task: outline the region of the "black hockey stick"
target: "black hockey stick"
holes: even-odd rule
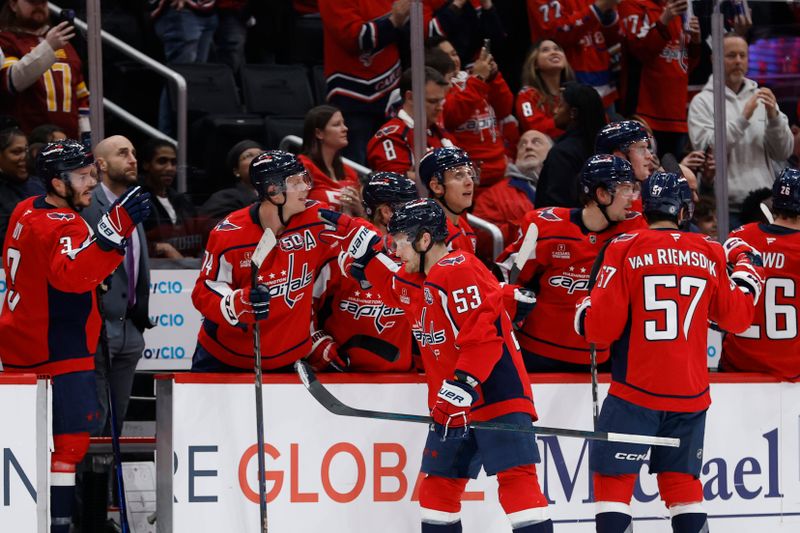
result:
[[[596,344],[592,342],[590,345],[590,366],[592,393],[593,411],[593,427],[597,430],[600,409],[598,395],[598,379],[597,356],[597,351]],[[588,285],[589,294],[595,284],[599,269],[603,261],[605,251],[611,240],[609,240],[601,249],[592,266],[590,273]]]
[[[400,356],[400,351],[398,347],[382,339],[368,335],[363,335],[359,334],[353,336],[338,349],[345,353],[352,348],[359,348],[368,351],[384,360],[388,362],[394,362],[398,360]]]
[[[117,492],[120,512],[120,527],[122,533],[130,533],[130,526],[128,521],[127,506],[124,484],[121,451],[117,426],[117,413],[110,381],[112,366],[107,330],[105,324],[104,309],[102,299],[106,285],[102,284],[97,287],[96,293],[97,305],[101,320],[100,341],[101,349],[105,360],[106,382],[106,392],[110,417],[112,450],[115,466]]]
[[[254,361],[256,412],[257,438],[258,475],[260,520],[260,531],[264,533],[268,532],[265,475],[266,475],[264,450],[264,433],[262,383],[260,332],[259,322],[257,320],[253,326],[254,336]],[[258,272],[265,258],[274,247],[276,243],[276,238],[271,228],[266,228],[251,258],[251,287],[255,288],[258,283]]]
[[[470,423],[470,428],[475,429],[510,431],[567,437],[581,438],[593,440],[641,444],[653,446],[680,447],[680,440],[676,438],[658,437],[642,435],[579,430],[538,426],[519,426],[512,424],[493,422],[476,421]],[[433,424],[433,419],[428,416],[357,409],[344,404],[340,401],[318,381],[314,372],[305,361],[300,360],[295,363],[295,369],[303,384],[315,399],[326,409],[335,415],[384,420],[429,424]]]

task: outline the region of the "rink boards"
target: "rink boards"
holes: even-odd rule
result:
[[[336,417],[319,406],[293,377],[267,376],[264,391],[269,526],[271,532],[417,532],[419,516],[415,487],[427,427],[415,424]],[[256,533],[259,520],[256,479],[254,389],[247,376],[178,375],[158,381],[158,530],[180,532],[225,530]],[[738,383],[713,383],[702,478],[712,531],[800,531],[800,387],[744,374]],[[588,467],[588,448],[584,440],[542,437],[539,446],[543,461],[539,466],[539,479],[551,504],[550,511],[557,531],[586,532],[594,530]],[[412,376],[355,376],[327,378],[329,389],[347,403],[364,408],[425,414],[425,385]],[[570,382],[569,376],[539,376],[548,382],[533,385],[541,425],[588,429],[591,425],[591,392],[588,382]],[[462,512],[465,532],[511,532],[497,500],[495,480],[482,477],[470,483]],[[656,494],[656,479],[645,472],[637,486],[633,506],[636,532],[670,531],[665,508]]]

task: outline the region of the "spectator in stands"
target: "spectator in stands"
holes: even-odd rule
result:
[[[442,114],[444,127],[453,134],[455,144],[469,153],[471,158],[481,168],[481,179],[480,186],[482,190],[503,179],[506,173],[507,162],[503,134],[498,120],[511,114],[513,105],[513,95],[498,69],[494,59],[487,49],[483,47],[469,74],[457,70],[456,75],[450,78],[450,87],[446,95]]]
[[[739,226],[743,200],[749,192],[764,187],[771,187],[777,171],[793,153],[794,140],[785,114],[780,111],[776,98],[769,88],[759,87],[755,81],[744,77],[748,70],[748,45],[744,39],[734,34],[727,34],[723,40],[723,46],[725,73],[726,129],[728,167],[727,172],[731,229]],[[689,132],[692,145],[701,151],[714,143],[713,85],[710,79],[703,90],[692,100],[689,111]]]
[[[687,130],[686,119],[686,107],[688,96],[688,71],[697,65],[700,55],[700,29],[697,17],[693,16],[688,19],[688,32],[684,31],[683,17],[687,10],[687,0],[642,0],[637,2],[623,2],[618,5],[618,13],[624,24],[623,31],[622,73],[621,84],[624,116],[639,115],[650,124],[657,142],[658,157],[670,152],[680,158]]]
[[[251,17],[248,8],[249,0],[216,0],[218,23],[214,36],[214,45],[216,60],[231,67],[234,73],[238,75],[240,69],[245,60],[245,49],[248,27],[254,25],[255,19]]]
[[[413,112],[412,76],[410,68],[403,73],[400,84],[400,90],[403,101],[402,107],[397,116],[384,124],[370,140],[367,149],[369,167],[376,171],[389,171],[413,177],[414,162],[413,149],[414,144],[413,135],[414,121],[412,116]],[[441,118],[448,83],[440,73],[429,67],[425,67],[425,106],[427,133],[427,148],[452,147],[454,142],[450,134],[438,125]]]
[[[536,208],[551,206],[568,207],[583,207],[579,195],[579,180],[580,172],[586,159],[594,153],[595,138],[606,122],[603,104],[598,94],[591,86],[569,81],[562,90],[561,100],[555,111],[554,120],[556,127],[566,131],[564,135],[557,140],[545,160],[537,186]]]
[[[84,82],[81,59],[69,41],[75,34],[74,26],[65,21],[51,27],[48,4],[42,0],[8,0],[0,11],[0,43],[6,58],[0,70],[0,113],[6,113],[17,119],[23,131],[28,134],[37,126],[48,123],[57,124],[71,139],[86,138],[89,134],[89,92]]]
[[[522,217],[534,208],[537,182],[545,159],[553,144],[552,140],[545,134],[536,130],[529,130],[522,134],[517,146],[517,160],[508,166],[507,177],[489,188],[476,198],[473,214],[498,226],[503,234],[505,246],[514,241],[517,237]],[[483,251],[482,240],[479,233],[478,248]]]
[[[143,223],[147,238],[150,257],[161,257],[173,259],[180,259],[184,257],[199,257],[204,248],[203,237],[197,209],[186,194],[181,194],[174,190],[173,186],[177,171],[177,156],[175,147],[171,142],[160,139],[152,139],[145,143],[138,155],[143,173],[140,180],[152,196],[150,215]]]
[[[516,116],[519,121],[521,131],[537,130],[555,139],[564,133],[562,129],[557,128],[553,120],[554,113],[560,102],[560,89],[565,82],[574,81],[575,77],[562,49],[557,43],[551,40],[543,40],[534,46],[527,59],[522,71],[522,87],[517,95],[515,107]]]
[[[341,112],[334,106],[323,105],[312,108],[306,115],[303,132],[303,140],[302,153],[298,158],[305,167],[312,179],[313,183],[309,198],[330,204],[333,208],[351,215],[362,216],[363,212],[358,177],[353,169],[344,165],[342,161],[341,152],[348,144],[348,130]]]
[[[29,197],[45,193],[44,188],[40,181],[29,179],[27,160],[28,142],[23,132],[19,128],[13,127],[0,130],[0,243],[4,242],[10,216],[17,204],[22,200]]]
[[[34,128],[28,136],[29,149],[28,150],[28,168],[30,173],[35,174],[35,161],[41,147],[50,142],[66,139],[66,134],[61,127],[51,124],[44,124]]]
[[[466,65],[470,64],[480,52],[484,39],[489,39],[492,44],[497,45],[502,43],[505,39],[505,33],[502,22],[492,0],[446,0],[438,2],[441,6],[435,9],[430,25],[429,34],[434,35],[439,35],[447,39],[460,59],[458,63]],[[426,7],[437,2],[424,2]]]
[[[258,200],[258,195],[250,180],[249,167],[251,160],[265,150],[258,142],[251,140],[243,140],[232,147],[226,157],[227,166],[231,171],[237,183],[232,187],[215,192],[200,208],[200,214],[208,219],[208,231],[230,213],[247,206]]]
[[[618,15],[615,8],[619,0],[563,0],[559,2],[544,0],[527,0],[528,16],[532,43],[548,40],[558,43],[562,47],[567,59],[574,70],[576,80],[594,87],[603,100],[604,107],[608,108],[612,106],[617,96],[616,87],[611,75],[608,47],[619,41]]]
[[[328,102],[341,109],[350,129],[350,142],[344,155],[362,165],[366,160],[365,146],[384,120],[384,112],[390,92],[396,87],[401,76],[400,58],[397,43],[400,37],[400,30],[407,22],[410,12],[410,0],[341,0],[320,2],[319,6],[324,30],[324,71],[326,79]]]
[[[147,4],[156,34],[163,44],[166,64],[197,63],[206,63],[208,59],[215,31],[218,25],[218,19],[215,9],[215,0],[149,0]],[[159,130],[169,134],[175,133],[174,116],[166,88],[162,93],[159,111]]]
[[[716,213],[715,202],[713,197],[703,196],[696,203],[694,213],[693,222],[701,232],[716,240],[718,236],[718,231]]]

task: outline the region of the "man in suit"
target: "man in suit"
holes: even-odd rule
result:
[[[95,368],[100,404],[101,435],[110,436],[111,426],[106,388],[110,384],[116,410],[117,430],[120,434],[129,402],[136,367],[144,349],[143,330],[152,327],[148,313],[149,291],[149,265],[146,239],[143,227],[140,223],[129,239],[125,251],[125,259],[109,278],[108,289],[102,299],[102,307],[107,333],[111,363],[110,368],[100,347],[95,356]],[[91,226],[106,212],[113,201],[137,181],[137,163],[135,150],[129,140],[122,136],[111,136],[98,143],[94,151],[101,180],[99,186],[95,188],[90,206],[81,212],[84,218]]]

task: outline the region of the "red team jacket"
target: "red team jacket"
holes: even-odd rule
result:
[[[413,147],[414,143],[414,130],[413,119],[402,109],[397,117],[393,118],[383,125],[370,140],[367,147],[367,160],[370,167],[375,171],[388,171],[405,174],[414,167]],[[455,144],[452,136],[436,124],[428,128],[427,150],[442,147],[451,147]]]
[[[327,82],[327,100],[344,107],[374,108],[378,113],[382,111],[385,100],[398,83],[401,75],[400,57],[396,43],[398,31],[388,19],[392,6],[393,0],[341,0],[319,2],[319,8],[324,27],[324,72]]]
[[[262,368],[276,369],[290,364],[308,355],[311,346],[310,333],[313,285],[317,270],[328,260],[337,255],[338,249],[331,246],[319,235],[326,227],[317,214],[322,204],[309,200],[305,211],[292,217],[284,231],[277,236],[277,244],[264,261],[259,272],[259,282],[268,285],[271,296],[269,318],[261,323],[260,330],[262,341]],[[250,288],[250,258],[263,233],[258,217],[258,203],[251,206],[235,211],[216,226],[210,235],[200,273],[192,294],[192,302],[204,317],[198,338],[199,344],[215,357],[226,364],[245,369],[253,369],[253,334],[250,325],[242,324],[231,326],[225,319],[220,308],[220,300],[235,288]]]
[[[541,93],[537,89],[527,86],[523,86],[520,90],[516,97],[515,112],[520,124],[520,131],[536,130],[546,134],[555,140],[565,132],[555,126],[554,117],[555,108],[560,104],[560,96],[555,97],[552,106],[547,106],[540,100],[543,100]]]
[[[393,273],[381,260],[372,260],[366,268],[367,277],[385,296],[394,298],[393,304],[405,308],[407,319],[412,321],[412,330],[421,350],[429,391],[428,397],[429,407],[433,407],[443,379],[452,379],[456,370],[466,372],[481,383],[478,387],[479,399],[473,404],[471,413],[474,420],[483,421],[514,412],[528,413],[537,420],[530,384],[512,329],[511,321],[504,309],[502,290],[492,274],[474,255],[454,250],[432,267],[421,286]]]
[[[485,82],[473,76],[460,81],[454,81],[446,96],[442,115],[445,127],[455,137],[455,144],[470,154],[470,158],[480,164],[481,174],[480,187],[487,187],[505,178],[507,163],[503,133],[498,121],[512,113],[514,97],[499,71],[492,80]]]
[[[752,223],[735,230],[731,235],[742,239],[762,253],[765,271],[765,284],[763,293],[757,305],[752,325],[742,333],[726,335],[723,344],[723,360],[725,367],[738,371],[761,372],[771,374],[783,380],[796,381],[800,378],[800,337],[798,333],[798,288],[800,284],[800,232],[780,226]]]
[[[511,268],[530,224],[536,224],[539,232],[534,258],[528,261],[519,276],[517,283],[535,290],[537,297],[536,305],[518,332],[520,343],[523,349],[540,356],[576,364],[589,364],[589,343],[574,332],[573,321],[576,303],[588,294],[589,277],[595,259],[605,244],[618,235],[646,227],[643,217],[639,213],[631,212],[628,219],[597,233],[589,231],[581,221],[581,209],[551,207],[529,212],[523,219],[520,230],[522,235],[505,250],[497,261],[506,272]],[[609,358],[608,342],[598,343],[597,356],[598,363],[605,362]]]
[[[687,133],[688,72],[699,63],[700,45],[689,44],[689,36],[683,32],[681,17],[674,17],[666,27],[658,20],[664,8],[664,3],[654,0],[640,0],[636,2],[627,1],[620,3],[617,9],[623,25],[624,47],[621,83],[624,116],[637,114],[643,117],[655,131]]]
[[[591,293],[591,305],[585,317],[585,336],[588,341],[607,345],[616,341],[612,349],[612,378],[609,394],[649,409],[679,412],[695,412],[704,410],[711,404],[707,364],[707,342],[708,320],[714,320],[725,331],[741,332],[750,325],[754,312],[753,297],[738,288],[727,275],[725,254],[721,245],[699,234],[670,230],[643,229],[637,233],[618,236],[606,249],[595,285]]]
[[[448,235],[446,239],[447,246],[449,251],[458,250],[468,251],[473,254],[476,252],[477,242],[477,236],[474,230],[468,223],[466,214],[462,214],[459,219],[458,225],[451,222],[448,217],[447,224]]]
[[[332,259],[321,270],[314,287],[315,317],[317,326],[333,337],[340,354],[346,353],[350,360],[349,370],[356,372],[402,372],[412,370],[412,336],[410,322],[405,319],[403,308],[390,306],[379,290],[371,289],[364,290],[357,281],[342,274],[336,260]]]
[[[577,81],[593,86],[602,98],[605,108],[613,103],[617,95],[611,76],[608,47],[618,41],[618,19],[616,15],[604,26],[593,6],[594,0],[527,0],[529,22],[532,42],[549,39],[559,44],[564,50],[566,57],[576,76]]]
[[[16,118],[25,134],[41,124],[54,124],[63,129],[68,138],[79,139],[78,122],[79,114],[89,115],[89,92],[84,81],[80,57],[69,42],[63,49],[55,51],[56,61],[33,85],[18,93],[12,88],[9,77],[10,68],[42,41],[43,37],[25,33],[2,31],[0,35],[0,47],[5,55],[5,61],[0,72],[0,85],[4,94],[0,98],[0,114],[7,114]]]
[[[124,256],[120,253],[103,251],[93,239],[93,232],[79,214],[70,208],[56,208],[46,203],[44,195],[26,199],[19,203],[11,215],[3,251],[7,289],[5,305],[0,316],[0,357],[7,372],[31,372],[54,375],[94,369],[94,357],[99,337],[101,321],[97,306],[95,289],[122,261]]]
[[[358,177],[355,171],[350,166],[344,166],[345,179],[339,180],[333,180],[324,172],[318,167],[314,163],[310,158],[305,155],[299,155],[298,158],[309,174],[313,182],[312,188],[309,193],[309,198],[313,200],[330,204],[331,208],[340,211],[342,206],[339,198],[342,188],[349,186],[359,188]]]

